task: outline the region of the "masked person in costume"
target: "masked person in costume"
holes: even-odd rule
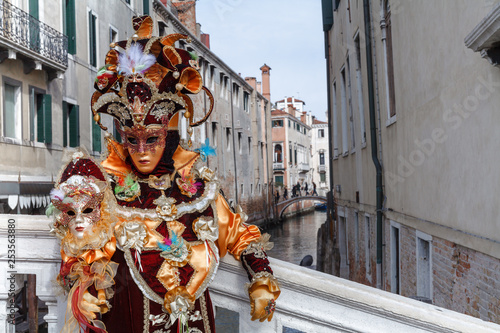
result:
[[[47,216],[54,216],[54,221],[51,225],[51,230],[61,241],[61,254],[62,260],[60,273],[56,279],[68,294],[68,305],[66,313],[66,322],[62,332],[80,332],[80,328],[87,332],[106,332],[104,324],[98,320],[98,315],[108,312],[110,305],[108,301],[112,296],[114,280],[117,268],[117,264],[110,260],[115,250],[114,225],[116,220],[110,212],[115,200],[107,182],[105,178],[105,173],[95,161],[84,152],[80,150],[73,153],[69,156],[70,160],[64,168],[55,188],[51,192],[51,203],[47,209]]]
[[[206,121],[213,108],[213,98],[209,90],[204,87],[195,56],[174,46],[177,40],[188,39],[186,35],[174,34],[162,37],[152,37],[153,22],[149,16],[142,16],[133,19],[135,34],[127,40],[112,44],[103,68],[98,72],[91,103],[95,121],[105,130],[100,121],[100,114],[112,115],[121,135],[122,145],[107,134],[108,155],[101,165],[112,179],[113,190],[118,205],[113,213],[118,219],[115,230],[118,249],[111,259],[119,264],[114,286],[115,294],[109,301],[112,308],[101,318],[108,332],[191,332],[215,332],[214,315],[207,288],[216,273],[220,258],[228,252],[241,261],[251,282],[247,285],[249,295],[252,320],[271,320],[280,291],[265,252],[271,246],[268,235],[262,235],[256,226],[245,225],[246,215],[232,210],[222,195],[214,172],[206,167],[198,167],[199,160],[205,160],[213,149],[207,144],[198,149],[190,150],[191,140],[184,148],[181,143],[178,126],[182,116],[187,120],[187,133],[190,138],[194,128]],[[198,122],[193,122],[194,110],[190,95],[203,92],[210,98],[210,111]]]

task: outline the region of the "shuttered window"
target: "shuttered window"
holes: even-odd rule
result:
[[[89,27],[89,64],[92,66],[97,67],[97,18],[92,11],[88,11]]]
[[[34,88],[30,88],[30,140],[48,144],[52,143],[52,100],[51,95],[45,94],[41,90],[37,90]]]
[[[79,106],[63,101],[63,146],[76,147],[80,145],[79,120]]]
[[[92,150],[95,152],[101,152],[101,129],[97,123],[93,120],[93,116],[92,112],[91,112],[92,134]]]
[[[149,15],[149,0],[143,0],[143,9],[144,15]]]
[[[75,0],[64,0],[65,5],[64,16],[64,33],[68,38],[68,54],[76,54],[76,29],[75,6]]]

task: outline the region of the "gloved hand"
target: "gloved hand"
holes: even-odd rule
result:
[[[110,305],[105,296],[104,290],[99,290],[97,298],[91,294],[87,291],[85,291],[80,307],[91,317],[86,319],[92,320],[96,319],[96,313],[100,313],[103,314],[109,312]]]
[[[251,312],[252,317],[251,318],[252,321],[259,319],[261,323],[266,320],[271,321],[274,313],[275,307],[275,294],[269,291],[268,285],[256,285],[255,288],[250,288],[249,293]],[[278,293],[279,296],[279,290]]]

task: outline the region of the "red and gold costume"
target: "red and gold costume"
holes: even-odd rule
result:
[[[164,332],[215,332],[213,311],[207,288],[215,276],[220,259],[228,252],[241,261],[251,281],[248,287],[251,305],[252,319],[271,320],[276,298],[281,294],[265,253],[270,245],[267,235],[262,235],[256,226],[245,224],[246,214],[232,210],[223,196],[214,172],[207,168],[198,166],[200,158],[205,159],[206,155],[202,148],[194,151],[181,147],[177,125],[182,114],[188,121],[188,134],[193,133],[191,128],[205,122],[213,107],[213,99],[208,89],[204,88],[194,57],[189,52],[174,47],[174,42],[187,37],[179,34],[162,37],[151,37],[152,19],[146,16],[134,19],[135,35],[128,40],[116,43],[106,57],[106,65],[98,74],[92,99],[94,118],[103,129],[98,113],[106,113],[116,118],[115,124],[119,126],[123,144],[117,142],[107,135],[108,154],[101,164],[114,195],[107,207],[112,207],[111,213],[116,220],[113,224],[114,232],[104,248],[116,245],[116,251],[111,251],[109,261],[118,264],[112,287],[115,295],[106,298],[108,308],[98,311],[107,332],[159,333]],[[209,95],[211,102],[210,110],[200,122],[193,122],[193,104],[187,94],[196,94],[202,91]],[[76,260],[63,253],[63,268]]]

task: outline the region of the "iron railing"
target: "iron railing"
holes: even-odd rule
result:
[[[0,37],[3,37],[13,42],[18,46],[23,47],[66,67],[68,63],[67,55],[68,45],[68,37],[51,27],[41,22],[37,19],[15,6],[6,1],[0,1]]]

